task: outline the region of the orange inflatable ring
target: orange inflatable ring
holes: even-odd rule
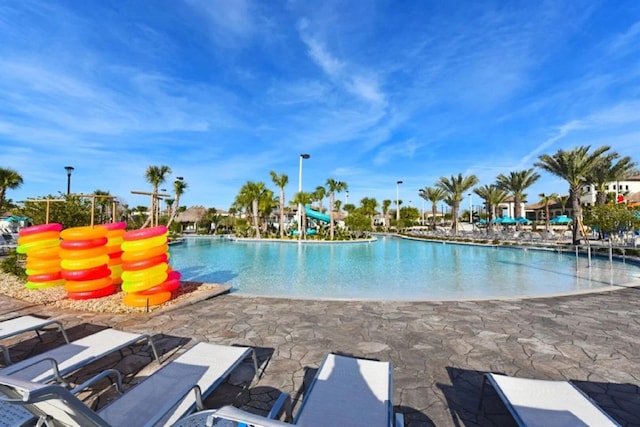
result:
[[[59,239],[60,232],[56,231],[50,231],[18,237],[17,241],[18,245],[22,245],[43,240]]]
[[[16,251],[21,254],[26,254],[32,250],[53,247],[59,247],[60,240],[57,237],[56,239],[42,240],[37,241],[17,246]]]
[[[108,263],[109,259],[108,255],[104,254],[93,258],[79,259],[62,259],[60,263],[62,269],[67,270],[80,270],[87,269],[104,265]]]
[[[126,293],[123,299],[123,303],[128,306],[137,307],[142,307],[159,305],[168,301],[171,299],[171,292],[162,292],[151,295],[142,295],[135,293]]]
[[[123,277],[122,290],[129,293],[145,291],[166,281],[168,276],[166,272],[162,272],[153,276],[149,276],[141,280],[133,281],[127,281]]]
[[[108,255],[107,252],[106,246],[93,247],[95,248],[77,250],[73,249],[72,250],[66,249],[60,249],[60,259],[77,260],[83,259],[94,258],[103,255]]]
[[[46,232],[55,231],[60,232],[63,228],[61,224],[57,223],[50,223],[48,224],[43,224],[24,228],[19,231],[19,236],[26,236],[39,233]]]
[[[68,298],[76,300],[80,300],[104,297],[113,294],[115,291],[115,287],[116,286],[112,285],[95,291],[77,292],[67,292]]]
[[[48,268],[39,268],[37,269],[33,268],[29,268],[25,269],[25,273],[27,276],[43,274],[50,274],[62,271],[60,269],[59,263],[54,266],[52,266]]]
[[[60,236],[63,240],[89,240],[101,238],[106,237],[107,230],[101,227],[82,226],[84,227],[75,227],[66,229],[61,231]]]
[[[73,250],[82,250],[91,249],[97,247],[106,246],[108,241],[107,237],[103,237],[94,239],[72,240],[63,240],[60,244],[61,249]]]
[[[179,280],[169,279],[164,282],[156,286],[145,291],[138,292],[137,294],[142,295],[152,295],[161,292],[172,292],[176,290],[181,286]]]
[[[29,259],[55,259],[53,258],[59,259],[59,246],[55,245],[57,246],[52,246],[29,250]]]
[[[90,280],[80,281],[75,281],[67,280],[65,285],[65,289],[69,292],[89,292],[98,290],[112,285],[112,279],[108,276],[102,278]]]
[[[56,281],[57,281],[63,278],[62,277],[60,271],[56,271],[58,272],[55,272],[35,274],[28,275],[28,281],[38,283]]]
[[[33,270],[55,268],[60,269],[60,258],[35,258],[29,257],[26,262],[26,269],[35,269]]]
[[[168,246],[167,244],[159,246],[143,251],[124,251],[121,257],[124,262],[139,261],[157,256],[168,252]]]
[[[65,284],[65,280],[61,279],[60,280],[47,282],[40,282],[36,283],[36,282],[27,281],[25,287],[29,289],[34,289],[36,290],[48,288],[61,286]]]
[[[126,232],[123,237],[125,241],[130,241],[149,238],[167,234],[167,230],[166,226],[157,226],[153,227],[141,229]]]
[[[146,250],[154,247],[163,245],[168,242],[167,234],[149,238],[134,240],[126,240],[122,243],[121,247],[123,251],[137,251]]]
[[[61,276],[65,279],[72,281],[83,281],[99,279],[110,276],[111,270],[105,265],[100,265],[100,266],[87,269],[77,270],[61,270]]]
[[[101,224],[100,227],[102,227],[110,231],[122,230],[126,229],[127,223],[125,222],[114,222],[116,223],[111,223]]]
[[[129,271],[140,270],[148,268],[156,265],[162,263],[168,263],[168,257],[166,253],[165,253],[149,258],[143,259],[138,261],[122,262],[123,269]]]

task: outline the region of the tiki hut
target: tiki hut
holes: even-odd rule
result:
[[[206,217],[207,211],[206,207],[200,206],[196,206],[185,209],[187,210],[179,213],[176,218],[176,222],[181,223],[181,232],[185,233],[196,233],[198,228],[198,223],[202,221]]]

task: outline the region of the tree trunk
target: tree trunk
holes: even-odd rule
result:
[[[334,240],[334,207],[335,197],[334,192],[331,192],[330,195],[330,240]]]
[[[453,205],[452,206],[452,228],[454,232],[454,236],[458,234],[458,217],[459,201],[454,201]]]
[[[572,235],[572,245],[579,245],[582,238],[582,234],[580,229],[582,224],[582,209],[580,203],[579,197],[579,193],[580,189],[575,189],[571,188],[569,192],[573,214]]]
[[[280,199],[280,221],[279,225],[280,231],[280,239],[284,238],[284,190],[285,189],[281,188]]]
[[[256,236],[259,240],[261,237],[258,220],[258,200],[254,199],[252,203],[253,211],[252,213],[254,225],[256,232]]]
[[[433,203],[432,206],[432,228],[434,232],[436,229],[436,220],[437,208],[437,204]]]

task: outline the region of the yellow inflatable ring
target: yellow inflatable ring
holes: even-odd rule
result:
[[[128,262],[139,261],[157,256],[168,252],[168,246],[166,243],[165,245],[159,246],[142,251],[124,251],[121,257],[124,262]]]
[[[124,271],[122,274],[122,279],[127,282],[131,282],[142,281],[146,278],[155,276],[167,272],[168,265],[166,263],[162,263],[145,269],[134,271]]]
[[[106,246],[93,247],[95,248],[83,249],[78,250],[76,249],[60,249],[59,255],[61,259],[70,259],[78,260],[82,259],[93,258],[103,255],[107,255],[107,250]]]
[[[19,231],[19,236],[26,236],[30,235],[44,232],[55,231],[60,232],[63,228],[61,224],[57,223],[51,223],[47,224],[44,224],[32,226],[24,228]]]
[[[37,241],[28,243],[23,245],[18,245],[16,249],[17,253],[26,254],[32,250],[53,247],[59,247],[60,240],[56,238],[57,239],[41,240]]]
[[[88,269],[108,264],[109,259],[108,255],[104,254],[93,258],[79,259],[62,259],[60,263],[62,269],[67,270],[79,270]]]
[[[64,230],[60,232],[60,237],[65,240],[90,240],[107,237],[106,236],[107,229],[100,227],[82,226],[84,227],[77,227],[69,228]]]
[[[121,246],[123,251],[141,251],[166,244],[168,241],[167,235],[161,235],[159,236],[143,239],[129,241],[129,240],[123,242]]]
[[[159,305],[165,303],[171,299],[171,292],[162,292],[151,295],[142,295],[134,293],[126,293],[123,299],[123,303],[128,306],[135,307],[142,307]]]
[[[131,293],[132,292],[139,292],[147,290],[162,283],[167,279],[168,275],[165,271],[164,273],[157,274],[153,276],[149,276],[142,280],[134,281],[127,281],[123,279],[122,288],[123,291]]]
[[[49,231],[35,234],[31,234],[24,236],[18,237],[17,241],[18,245],[22,245],[43,240],[59,239],[60,232],[56,231]]]
[[[89,292],[98,290],[112,285],[112,280],[109,276],[101,278],[92,280],[80,281],[75,281],[67,280],[65,286],[65,290],[68,292]]]
[[[25,287],[29,289],[35,289],[35,290],[61,286],[65,284],[65,281],[62,279],[60,280],[48,282],[40,282],[38,283],[27,281]]]

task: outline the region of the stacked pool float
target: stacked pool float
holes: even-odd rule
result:
[[[128,306],[139,307],[145,307],[163,304],[171,299],[173,291],[179,288],[180,273],[171,271],[168,262],[169,258],[168,247],[168,230],[164,225],[126,232],[123,237],[122,250],[122,289],[125,293],[123,303]]]
[[[108,266],[109,260],[107,245],[108,241],[106,228],[98,226],[98,227],[85,226],[66,229],[59,234],[62,239],[60,245],[61,271],[62,277],[66,279],[65,288],[70,299],[87,299],[98,298],[110,295],[115,292],[115,287],[111,278],[111,271]]]
[[[30,289],[40,289],[64,285],[65,282],[61,274],[60,261],[60,232],[62,229],[62,225],[57,223],[46,224],[23,228],[19,232],[17,252],[22,254],[26,254],[26,273],[28,277],[26,287]]]
[[[106,236],[107,238],[106,248],[107,246],[107,253],[109,257],[108,266],[111,272],[110,276],[114,285],[119,286],[122,282],[122,258],[121,260],[123,238],[127,224],[124,222],[118,222],[114,223],[100,225],[107,230]]]

